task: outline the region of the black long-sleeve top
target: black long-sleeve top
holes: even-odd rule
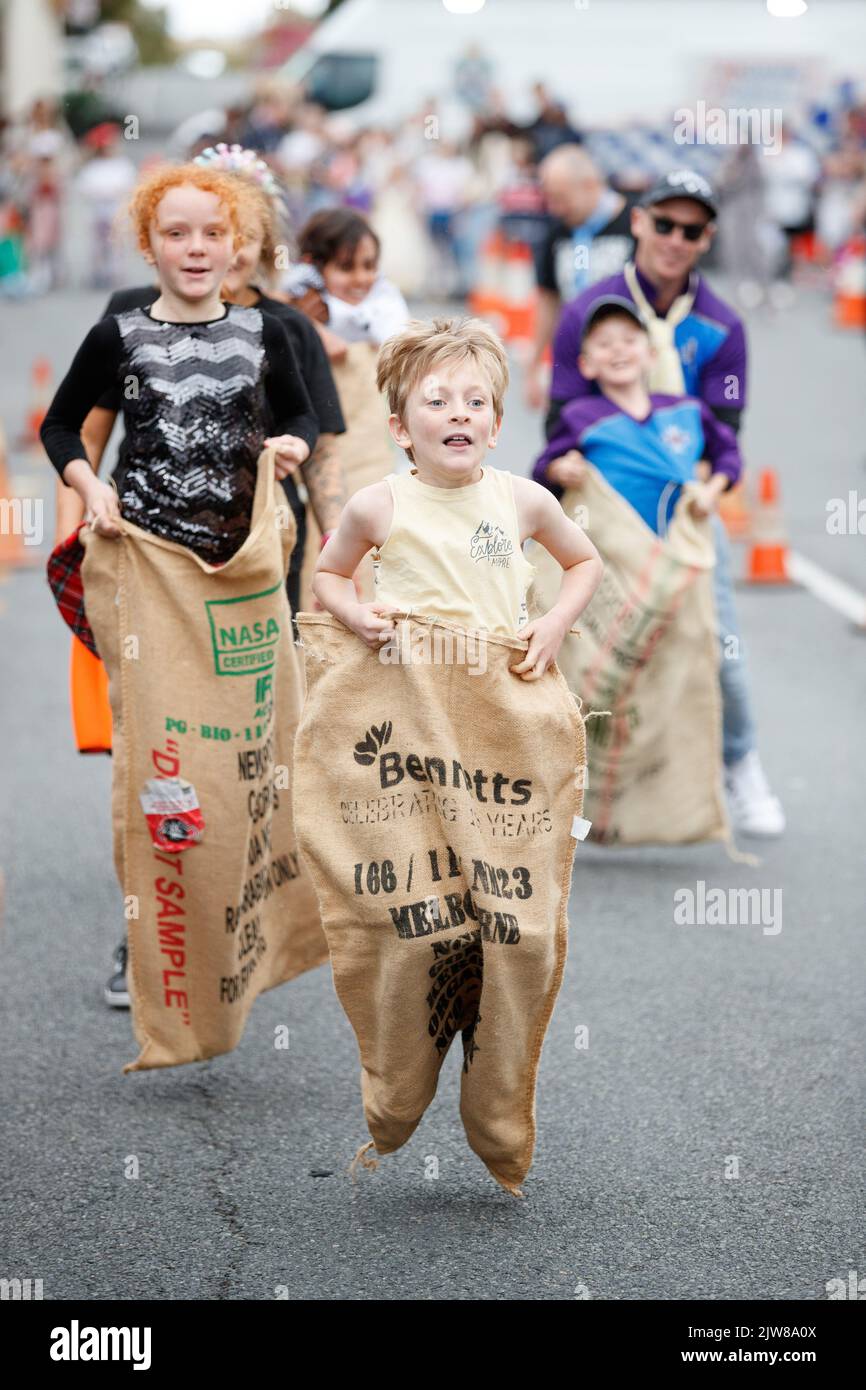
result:
[[[108,316],[90,330],[50,405],[41,432],[43,444],[60,476],[70,460],[87,457],[79,432],[88,412],[112,389],[120,393],[126,431],[114,476],[124,517],[145,529],[187,546],[212,563],[222,563],[240,548],[250,527],[257,459],[267,435],[289,433],[304,438],[312,451],[320,429],[283,323],[258,309],[226,304],[224,317],[212,321],[180,324],[157,320],[143,307]]]
[[[313,323],[306,315],[252,287],[258,297],[254,306],[280,320],[288,335],[322,433],[341,434],[346,430],[336,387],[326,353]],[[283,490],[295,518],[297,535],[290,562],[290,573],[300,573],[303,565],[307,527],[306,508],[298,492],[295,476],[290,474],[281,480]],[[146,285],[113,291],[102,317],[153,304],[161,292],[157,285]],[[123,408],[123,394],[118,387],[102,395],[97,404],[104,409],[121,412]],[[303,479],[306,471],[302,469],[298,477]]]

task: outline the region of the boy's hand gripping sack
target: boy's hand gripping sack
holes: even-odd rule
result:
[[[115,861],[128,915],[130,990],[133,1026],[141,1053],[126,1071],[188,1062],[227,1052],[237,1044],[254,997],[327,959],[312,881],[299,858],[291,811],[292,742],[301,705],[301,675],[284,582],[294,537],[294,520],[288,507],[275,505],[273,451],[260,455],[251,529],[241,549],[223,566],[211,566],[186,548],[123,522],[119,541],[85,530],[84,589],[87,612],[109,678],[113,728],[113,814]]]
[[[316,883],[337,993],[357,1036],[362,1064],[361,1085],[367,1124],[379,1155],[405,1145],[432,1100],[442,1062],[457,1033],[462,1040],[461,1116],[469,1143],[497,1181],[517,1196],[532,1159],[535,1135],[535,1085],[542,1045],[562,976],[566,953],[568,899],[574,850],[573,821],[581,812],[585,750],[583,722],[560,673],[553,667],[539,681],[525,682],[510,672],[528,645],[515,639],[480,636],[452,624],[414,617],[399,619],[396,640],[376,654],[331,615],[298,615],[305,655],[307,696],[296,739],[294,805],[299,838]]]
[[[580,638],[566,636],[558,661],[570,688],[582,701],[588,744],[587,816],[592,822],[592,839],[621,844],[670,843],[728,839],[729,833],[722,791],[720,661],[712,583],[714,548],[709,520],[697,521],[688,510],[689,485],[683,489],[665,538],[661,539],[589,463],[580,489],[567,491],[561,504],[595,542],[605,566],[601,583],[580,619]],[[537,569],[529,601],[543,611],[554,602],[563,572],[552,558],[538,546],[532,557]]]

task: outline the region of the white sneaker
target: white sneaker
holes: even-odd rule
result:
[[[725,783],[733,829],[741,834],[765,837],[776,837],[781,835],[785,828],[785,816],[779,799],[772,793],[756,750],[752,750],[737,762],[725,769]]]

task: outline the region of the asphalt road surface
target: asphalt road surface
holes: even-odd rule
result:
[[[407,1146],[352,1182],[345,1169],[367,1134],[359,1099],[357,1048],[325,966],[258,999],[238,1050],[207,1063],[122,1077],[121,1066],[135,1055],[128,1014],[107,1010],[101,994],[123,918],[110,854],[109,758],[77,756],[71,739],[67,690],[68,635],[53,606],[41,566],[52,539],[53,473],[40,455],[12,448],[13,486],[47,503],[38,563],[0,583],[2,778],[0,853],[6,884],[2,935],[0,1277],[42,1278],[45,1298],[452,1300],[824,1299],[828,1280],[866,1273],[862,1155],[864,1004],[863,730],[865,633],[813,594],[797,588],[739,590],[739,608],[751,663],[763,761],[789,815],[785,838],[763,846],[759,868],[730,862],[721,846],[613,851],[578,844],[573,878],[569,964],[542,1058],[538,1091],[538,1145],[522,1203],[498,1187],[466,1144],[457,1114],[458,1060],[452,1048],[435,1102]],[[827,502],[865,493],[866,409],[863,338],[831,329],[825,299],[809,291],[787,312],[750,318],[753,386],[744,442],[750,468],[777,467],[792,544],[831,574],[866,593],[864,537],[827,533]],[[13,441],[28,409],[32,358],[45,353],[59,376],[101,306],[102,296],[70,291],[48,300],[4,307],[0,411]],[[709,886],[781,890],[782,929],[675,925],[674,892],[702,880]],[[525,472],[537,448],[541,426],[511,387],[497,465]],[[274,1049],[277,1024],[290,1028],[289,1050]],[[589,1048],[575,1049],[578,1026],[589,1027]]]

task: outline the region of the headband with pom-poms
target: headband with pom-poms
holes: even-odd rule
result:
[[[242,175],[257,185],[271,200],[279,217],[288,224],[289,216],[284,191],[268,164],[254,150],[235,144],[229,145],[222,142],[203,150],[194,160],[195,164],[225,173]]]

